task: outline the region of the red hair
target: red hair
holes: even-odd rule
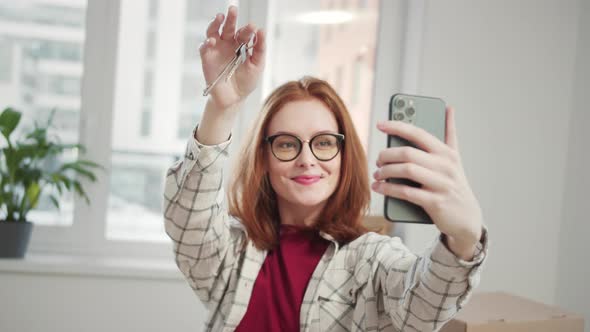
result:
[[[350,242],[369,230],[362,225],[363,217],[368,209],[370,198],[368,167],[366,156],[347,109],[340,97],[326,81],[306,76],[299,80],[287,82],[272,92],[265,101],[252,129],[244,140],[245,144],[238,159],[230,185],[229,204],[229,213],[241,221],[245,227],[249,238],[259,250],[272,250],[278,243],[278,233],[280,222],[276,196],[265,170],[266,150],[268,146],[265,140],[269,123],[273,116],[289,102],[310,99],[316,99],[324,103],[333,113],[338,123],[339,131],[345,138],[342,150],[340,177],[336,190],[329,198],[314,228],[330,235],[341,244]]]

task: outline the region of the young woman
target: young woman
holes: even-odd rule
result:
[[[251,23],[236,31],[237,7],[229,7],[227,17],[219,13],[207,28],[207,41],[199,48],[206,82],[212,82],[239,45],[255,34],[257,40],[251,54],[228,82],[222,81],[211,90],[202,119],[189,140],[184,159],[173,165],[167,173],[164,211],[166,231],[173,241],[177,264],[200,299],[210,311],[206,331],[347,331],[351,330],[406,331],[436,331],[464,305],[478,283],[482,264],[487,252],[487,235],[479,205],[470,188],[462,169],[455,131],[453,110],[449,107],[446,144],[416,127],[392,122],[381,123],[376,127],[385,133],[398,135],[418,144],[424,151],[412,148],[389,148],[380,153],[372,189],[379,193],[408,200],[422,206],[442,233],[422,257],[411,253],[399,239],[370,232],[362,226],[362,218],[367,209],[370,196],[366,158],[345,105],[327,82],[309,77],[287,83],[275,90],[266,100],[253,129],[246,140],[229,189],[229,210],[224,206],[223,169],[231,142],[231,129],[245,99],[254,90],[263,70],[265,58],[265,34]],[[383,181],[391,177],[408,178],[423,184],[422,188],[400,186]]]

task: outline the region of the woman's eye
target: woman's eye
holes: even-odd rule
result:
[[[328,140],[322,140],[324,141],[320,141],[316,143],[316,146],[321,147],[331,147],[333,145],[332,141]]]
[[[283,142],[285,143],[280,143],[279,146],[281,148],[288,149],[286,148],[291,148],[295,147],[295,144],[294,144],[290,142]]]

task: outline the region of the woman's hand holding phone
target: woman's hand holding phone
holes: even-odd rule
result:
[[[447,236],[447,244],[456,255],[466,260],[472,260],[475,247],[482,235],[483,219],[481,208],[467,180],[462,164],[458,146],[455,123],[454,108],[447,107],[445,143],[421,128],[401,121],[386,121],[378,124],[376,128],[389,135],[395,135],[414,143],[419,149],[410,146],[386,148],[380,152],[377,162],[378,170],[373,174],[376,181],[372,185],[372,189],[381,194],[405,200],[420,206],[426,211],[439,230]],[[423,187],[417,187],[387,182],[387,178],[405,178],[420,183]]]

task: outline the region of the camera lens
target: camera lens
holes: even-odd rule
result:
[[[401,99],[396,99],[394,103],[397,108],[403,108],[405,105],[406,104],[404,100],[400,98]]]
[[[415,113],[415,109],[412,107],[410,107],[405,110],[406,115],[411,116],[413,116]]]
[[[395,114],[394,112],[393,119],[397,121],[405,119],[404,118],[404,114],[400,112],[396,112]]]

